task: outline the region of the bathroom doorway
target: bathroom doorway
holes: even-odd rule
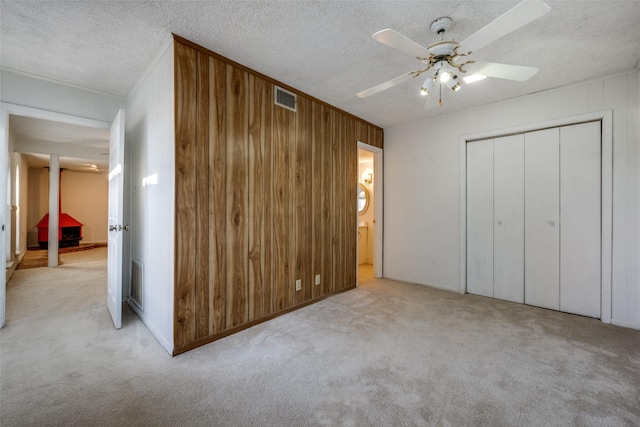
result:
[[[375,278],[382,278],[382,149],[358,142],[358,211],[357,244],[358,284],[364,283]]]

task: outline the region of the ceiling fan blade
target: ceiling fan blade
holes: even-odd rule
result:
[[[414,77],[416,72],[412,71],[380,84],[358,93],[357,96],[361,98],[365,98],[378,93],[399,84],[404,82]]]
[[[520,3],[493,21],[470,36],[460,43],[458,51],[463,52],[474,52],[500,38],[531,22],[545,14],[550,10],[550,6],[542,0],[525,0]]]
[[[375,40],[388,46],[401,51],[415,57],[426,58],[430,57],[430,52],[424,47],[403,35],[391,29],[385,29],[375,33],[372,36]]]
[[[492,77],[518,81],[526,81],[535,75],[539,70],[539,68],[534,67],[514,65],[495,63],[489,62],[477,61],[463,67],[467,70],[467,75],[476,74]]]
[[[430,110],[440,106],[439,101],[441,99],[440,95],[439,95],[434,92],[435,93],[427,95],[425,101],[424,106],[424,110]]]

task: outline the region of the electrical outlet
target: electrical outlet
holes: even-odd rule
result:
[[[321,283],[321,278],[320,274],[317,274],[315,277],[315,285],[320,285]]]
[[[301,279],[297,279],[295,283],[295,287],[296,291],[300,291],[301,289]]]

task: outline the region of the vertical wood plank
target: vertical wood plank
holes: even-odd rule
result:
[[[264,312],[264,285],[265,281],[264,272],[264,203],[265,194],[264,179],[265,105],[267,97],[265,90],[265,81],[252,75],[249,76],[250,90],[249,123],[249,203],[248,207],[249,223],[249,321],[261,318]]]
[[[377,140],[376,137],[376,129],[371,126],[367,126],[368,130],[367,135],[367,143],[371,145],[375,145]]]
[[[364,123],[360,121],[356,121],[355,126],[355,134],[356,140],[361,142],[368,143],[367,140],[367,134],[362,134],[366,131],[366,127]]]
[[[286,141],[288,153],[288,176],[291,178],[287,181],[288,186],[286,190],[289,195],[285,206],[286,212],[285,220],[288,243],[285,245],[284,249],[290,262],[287,270],[290,274],[283,282],[286,287],[286,300],[285,307],[288,308],[295,304],[296,292],[295,288],[296,272],[296,212],[295,208],[296,198],[295,190],[296,182],[296,161],[297,127],[298,123],[297,118],[297,113],[291,111],[287,109],[285,113],[287,117],[286,135]]]
[[[210,299],[210,330],[214,333],[220,332],[226,329],[226,295],[227,291],[226,266],[226,238],[227,186],[226,155],[227,151],[226,116],[226,63],[210,57],[210,84],[209,133],[210,139],[209,162],[209,222],[210,226],[209,235]]]
[[[209,224],[208,171],[209,143],[208,127],[209,111],[209,63],[208,56],[198,51],[196,70],[197,77],[196,86],[197,95],[196,104],[196,166],[195,170],[196,176],[196,187],[195,202],[196,206],[195,225],[195,237],[196,243],[195,252],[195,309],[196,323],[195,338],[199,339],[209,335],[209,244]]]
[[[196,164],[195,159],[196,124],[196,51],[180,44],[175,44],[175,55],[176,90],[175,97],[176,119],[175,129],[176,135],[176,184],[175,255],[175,270],[174,345],[179,346],[195,339],[195,252],[196,248],[195,231]]]
[[[322,108],[322,127],[321,134],[323,150],[323,175],[321,208],[323,213],[322,224],[321,226],[323,251],[322,258],[323,277],[322,282],[322,294],[330,293],[334,287],[334,278],[332,244],[333,202],[332,192],[333,182],[332,140],[333,134],[333,111],[323,105]]]
[[[384,147],[384,131],[381,129],[377,129],[376,132],[376,147],[383,149]]]
[[[322,293],[322,285],[315,285],[315,275],[320,275],[321,284],[325,279],[323,265],[323,213],[322,206],[323,184],[323,175],[325,172],[323,165],[323,151],[322,124],[322,106],[316,102],[312,102],[311,134],[312,156],[312,200],[311,204],[312,208],[312,240],[313,284],[312,297],[317,299]]]
[[[346,215],[345,228],[345,259],[346,267],[345,278],[347,287],[352,287],[356,285],[357,255],[357,195],[356,191],[357,187],[357,172],[358,162],[356,132],[356,124],[354,119],[348,117],[347,120],[345,134],[345,143],[346,147],[345,158],[346,177],[345,184],[345,200]]]
[[[263,313],[266,316],[274,312],[274,280],[273,229],[273,202],[274,198],[273,183],[273,170],[274,149],[273,145],[274,119],[274,105],[272,101],[274,88],[271,83],[265,82],[265,96],[264,100],[265,106],[264,129],[264,157],[265,161],[264,168],[264,183],[265,193],[264,206],[265,226],[264,235],[265,262],[264,264],[265,270],[264,274],[265,280]]]
[[[288,115],[285,109],[278,107],[274,109],[274,121],[273,144],[274,148],[273,169],[273,236],[273,274],[274,280],[273,287],[273,306],[275,313],[288,307],[289,291],[292,274],[290,252],[292,231],[291,227],[290,208],[291,197],[290,192],[290,184],[291,156],[289,148]]]
[[[309,134],[309,116],[310,106],[307,100],[299,97],[297,104],[295,150],[295,184],[294,188],[295,196],[295,279],[300,279],[302,287],[301,291],[295,291],[295,304],[300,304],[311,297],[310,262],[310,243],[311,239],[309,215],[310,211],[310,164],[309,159],[310,155]]]
[[[248,231],[247,227],[248,193],[248,164],[247,160],[248,146],[248,104],[247,99],[248,73],[232,66],[227,64],[227,199],[227,276],[226,315],[227,327],[232,327],[246,322],[248,318],[247,294],[248,290]]]
[[[332,291],[343,289],[345,285],[345,269],[344,244],[344,229],[346,221],[345,208],[345,190],[344,185],[345,181],[344,162],[345,153],[344,130],[344,115],[338,112],[334,112],[334,121],[332,142],[333,158],[333,210],[334,216],[332,234],[334,281],[334,285],[331,290]]]
[[[312,167],[313,155],[312,136],[313,130],[312,126],[313,112],[311,101],[305,99],[304,108],[305,119],[304,134],[304,160],[303,173],[305,177],[304,184],[304,208],[305,224],[303,240],[305,247],[305,268],[304,273],[307,279],[303,282],[304,302],[313,298],[313,288],[315,285],[315,275],[313,271],[312,249],[313,235],[312,223],[313,221],[313,211],[311,210],[313,201],[312,178],[311,173],[313,169]]]

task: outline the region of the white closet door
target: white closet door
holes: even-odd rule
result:
[[[600,318],[601,283],[600,279],[601,243],[601,136],[600,121],[560,128],[560,224],[560,311]]]
[[[493,293],[493,140],[485,140],[467,143],[467,292],[474,294],[492,297]]]
[[[524,134],[505,137],[494,139],[494,222],[493,226],[494,234],[494,297],[520,303],[524,303]]]
[[[554,128],[525,134],[525,303],[550,309],[559,310],[559,172],[559,128]]]

